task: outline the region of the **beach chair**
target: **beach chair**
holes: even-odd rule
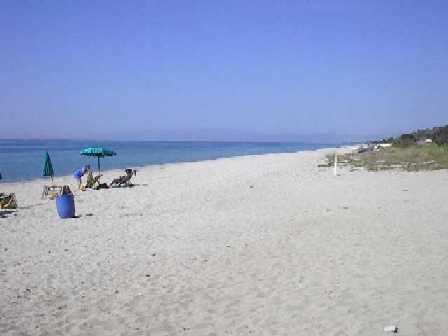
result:
[[[135,175],[136,175],[136,170],[129,169],[125,169],[125,171],[126,175],[120,177],[115,179],[111,182],[109,186],[112,187],[132,187],[133,185],[131,182],[132,177]]]
[[[87,175],[87,178],[85,186],[83,188],[84,191],[87,188],[94,189],[98,189],[98,188],[100,185],[100,179],[102,175],[101,174],[94,177],[91,171],[89,171]]]
[[[62,189],[63,186],[55,185],[44,185],[41,197],[43,199],[47,198],[52,200],[54,199],[61,193]]]
[[[6,194],[0,193],[0,209],[17,209],[17,201],[14,193]]]

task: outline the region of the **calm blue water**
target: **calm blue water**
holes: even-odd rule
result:
[[[43,168],[45,152],[48,150],[52,161],[56,176],[70,175],[76,169],[85,164],[90,164],[96,171],[97,163],[96,158],[85,157],[78,154],[83,148],[93,146],[103,146],[117,151],[117,156],[101,159],[101,170],[143,166],[153,164],[196,161],[243,155],[292,152],[315,149],[331,146],[333,145],[327,144],[273,143],[249,142],[106,142],[97,143],[90,141],[53,140],[0,140],[0,171],[4,182],[27,180],[41,177]]]

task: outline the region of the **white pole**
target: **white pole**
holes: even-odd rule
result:
[[[334,176],[337,176],[337,153],[335,153],[334,162]]]

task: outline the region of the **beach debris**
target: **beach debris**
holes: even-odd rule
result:
[[[143,216],[143,213],[126,213],[120,216],[123,217],[136,217],[141,216],[139,217]]]
[[[398,333],[398,327],[394,325],[388,325],[390,326],[385,326],[384,328],[384,332],[387,332]]]
[[[255,187],[252,185],[250,185],[249,188],[251,188],[251,189]]]
[[[156,255],[156,253],[152,253],[152,256],[155,257]]]
[[[150,274],[146,274],[146,275],[144,276],[148,278],[152,276]]]
[[[0,218],[9,218],[10,215],[14,217],[18,217],[17,216],[16,210],[3,210],[3,208],[0,212]]]

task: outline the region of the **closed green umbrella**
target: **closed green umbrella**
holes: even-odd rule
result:
[[[83,149],[80,153],[81,155],[88,156],[93,156],[98,158],[98,172],[100,172],[100,158],[103,158],[107,156],[113,156],[117,155],[115,151],[102,147],[90,147]]]
[[[43,176],[51,177],[52,182],[53,181],[54,171],[50,157],[48,152],[46,152],[45,159],[44,167],[43,172]]]

